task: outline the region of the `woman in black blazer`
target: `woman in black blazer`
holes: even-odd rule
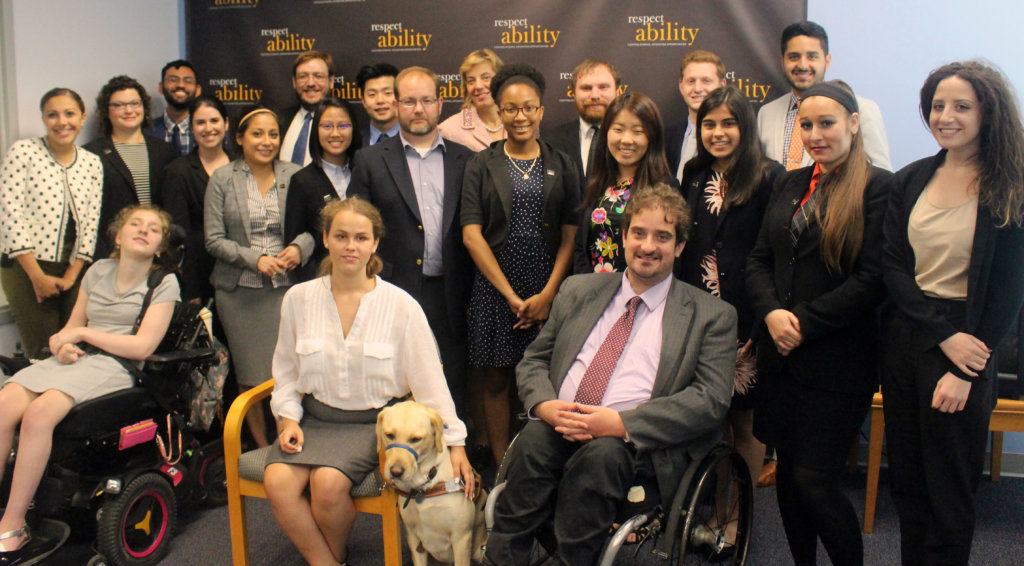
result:
[[[312,260],[307,262],[297,273],[302,281],[316,277],[321,261],[328,256],[323,242],[320,212],[328,201],[339,198],[344,200],[351,177],[351,163],[356,151],[362,147],[358,121],[350,104],[345,100],[334,97],[328,97],[321,101],[315,111],[311,126],[316,134],[310,136],[309,151],[312,162],[292,176],[286,207],[286,228],[285,241],[291,241],[302,232],[310,233],[315,243]]]
[[[723,430],[723,439],[731,442],[747,463],[751,477],[756,477],[762,466],[766,447],[753,436],[753,420],[756,378],[756,348],[754,344],[754,330],[759,325],[745,286],[746,261],[755,244],[775,181],[786,169],[764,155],[757,133],[756,117],[745,97],[734,86],[720,87],[709,93],[697,111],[696,119],[697,155],[684,166],[682,186],[693,224],[683,252],[677,264],[676,274],[680,279],[726,301],[736,308],[738,315],[738,349],[732,403]]]
[[[777,487],[779,506],[791,552],[797,565],[816,564],[817,539],[821,539],[834,565],[863,564],[863,546],[855,510],[838,485],[838,478],[850,446],[867,413],[877,382],[877,326],[874,311],[883,297],[880,267],[883,216],[891,173],[868,165],[863,145],[856,99],[850,91],[831,83],[819,83],[806,91],[797,117],[803,143],[816,162],[815,166],[792,171],[779,178],[747,266],[747,289],[758,317],[767,323],[758,338],[759,404],[755,416],[755,436],[776,447],[778,458]]]
[[[214,96],[204,95],[194,100],[189,109],[190,124],[198,146],[188,155],[175,160],[165,169],[164,192],[164,205],[176,224],[185,231],[185,250],[181,268],[182,300],[204,303],[213,296],[213,288],[209,280],[215,262],[206,249],[203,218],[205,193],[210,176],[215,170],[230,163],[230,157],[225,150],[224,140],[229,127],[229,118],[224,104]]]
[[[1024,299],[1024,130],[1015,96],[1000,72],[976,62],[946,64],[930,74],[920,92],[920,110],[942,150],[937,155],[913,163],[897,173],[885,223],[884,280],[895,307],[887,313],[882,387],[893,498],[899,514],[903,563],[968,564],[974,525],[974,495],[982,474],[990,414],[995,400],[996,365],[990,356],[1014,325]]]
[[[143,128],[148,127],[152,101],[143,86],[134,79],[124,75],[112,77],[101,89],[96,100],[103,135],[83,147],[101,157],[104,171],[103,193],[95,258],[104,258],[110,254],[112,244],[107,235],[108,227],[121,209],[132,204],[152,204],[163,207],[162,183],[166,166],[177,157],[172,147],[164,141],[144,135]]]
[[[544,77],[535,68],[517,63],[503,67],[491,82],[508,137],[477,153],[466,167],[461,204],[462,238],[477,268],[468,311],[471,402],[475,423],[485,428],[494,459],[499,463],[508,445],[513,415],[515,367],[547,316],[554,296],[570,268],[576,226],[579,184],[576,167],[569,156],[536,137],[543,112]]]

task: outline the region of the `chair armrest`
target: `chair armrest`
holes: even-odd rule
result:
[[[144,360],[148,363],[170,363],[186,361],[204,361],[215,357],[217,350],[213,348],[198,348],[189,350],[178,350],[151,355]]]
[[[245,414],[253,407],[272,393],[274,385],[274,380],[270,379],[252,388],[236,397],[226,416],[223,437],[224,441],[225,463],[230,477],[230,471],[233,467],[237,476],[238,459],[241,454],[241,437]]]

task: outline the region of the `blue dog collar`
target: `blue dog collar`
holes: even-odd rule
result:
[[[406,450],[412,454],[417,462],[418,462],[419,455],[417,451],[410,446],[406,444],[400,443],[392,443],[385,446],[385,451],[389,450],[393,448],[400,448]]]

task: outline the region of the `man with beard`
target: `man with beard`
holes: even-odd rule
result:
[[[586,185],[587,177],[590,171],[590,158],[598,148],[592,146],[598,137],[598,132],[608,106],[617,95],[621,80],[619,73],[610,63],[598,60],[586,59],[574,69],[571,80],[573,87],[575,105],[579,118],[558,126],[541,136],[555,147],[567,153],[578,165],[579,177],[581,181],[581,191]]]
[[[817,23],[810,21],[792,23],[783,30],[781,41],[781,64],[786,79],[793,91],[763,106],[758,113],[757,120],[761,140],[768,157],[783,164],[789,170],[812,165],[813,161],[803,147],[796,121],[800,98],[809,87],[825,80],[825,74],[831,62],[826,31]],[[860,123],[863,134],[864,148],[872,164],[883,169],[892,170],[886,133],[879,107],[874,101],[857,96]]]
[[[384,263],[381,277],[409,293],[420,303],[437,342],[450,392],[460,415],[464,413],[464,394],[467,368],[466,315],[473,266],[462,240],[459,210],[465,165],[474,154],[467,147],[443,139],[437,127],[443,102],[440,96],[441,81],[433,71],[422,67],[409,67],[398,73],[394,83],[399,129],[398,134],[373,145],[366,146],[356,154],[347,196],[360,195],[379,209],[387,230],[376,251]]]
[[[188,109],[191,104],[202,92],[194,68],[190,62],[183,60],[176,60],[166,64],[162,70],[158,90],[163,96],[167,105],[163,116],[154,118],[152,128],[146,134],[165,141],[172,146],[178,156],[186,155],[197,146],[191,131]]]
[[[361,93],[361,102],[369,117],[369,123],[360,132],[363,147],[374,145],[387,139],[397,136],[399,132],[399,123],[397,106],[395,100],[395,78],[398,73],[398,69],[388,63],[381,62],[366,65],[359,69],[356,77],[357,85]]]
[[[312,161],[309,151],[309,143],[310,135],[316,135],[312,130],[313,115],[317,105],[324,97],[329,96],[334,83],[334,74],[333,60],[330,54],[314,50],[310,50],[301,53],[297,56],[292,69],[292,85],[299,98],[299,105],[282,110],[278,114],[280,131],[283,135],[279,153],[280,159],[291,162],[301,167],[307,165]]]

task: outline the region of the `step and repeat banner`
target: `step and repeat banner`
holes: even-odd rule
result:
[[[780,33],[787,24],[806,18],[806,0],[218,0],[190,0],[186,5],[188,53],[206,93],[214,93],[227,104],[236,106],[260,102],[277,109],[295,105],[298,99],[291,85],[291,70],[296,54],[311,49],[329,52],[336,62],[335,95],[357,103],[362,95],[354,80],[360,66],[381,60],[401,68],[412,65],[427,66],[443,77],[443,118],[458,111],[463,100],[458,68],[466,54],[483,47],[492,48],[505,62],[527,62],[543,72],[547,82],[545,121],[549,127],[575,117],[570,76],[575,65],[587,57],[610,61],[622,74],[622,90],[642,91],[657,101],[667,125],[685,118],[686,110],[678,90],[680,60],[690,50],[705,49],[717,53],[728,67],[727,81],[741,90],[756,107],[781,95],[787,88],[780,67]]]

